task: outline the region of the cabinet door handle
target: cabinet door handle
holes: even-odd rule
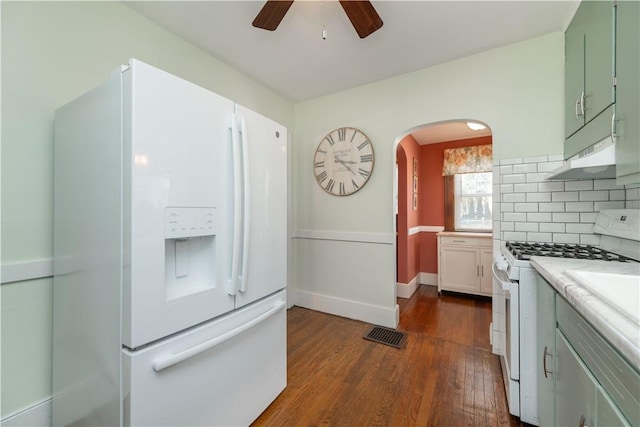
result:
[[[577,98],[575,104],[575,116],[577,120],[580,116],[579,112],[578,111],[578,107],[580,102],[580,98]]]
[[[546,360],[547,362],[547,356],[549,356],[552,354],[548,352],[548,350],[547,346],[545,346],[543,352],[542,359],[543,357],[543,369],[544,377],[548,379],[548,375],[546,374],[550,374],[554,372],[548,370]]]
[[[576,118],[578,118],[584,116],[585,112],[585,108],[584,104],[585,100],[585,95],[583,90],[580,96],[580,97],[576,99],[575,108],[575,114]],[[580,111],[578,111],[578,106],[580,106]]]
[[[477,276],[480,276],[480,266],[477,266]]]
[[[615,126],[615,116],[616,118],[615,112],[612,116],[611,123],[611,136],[615,143],[615,140],[617,137]]]

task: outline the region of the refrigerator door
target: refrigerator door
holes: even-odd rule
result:
[[[287,128],[240,105],[236,105],[236,111],[244,161],[243,170],[243,213],[242,241],[238,256],[242,260],[237,284],[236,307],[241,307],[287,286],[287,196],[288,192],[287,171]]]
[[[268,298],[190,330],[134,352],[123,350],[124,392],[124,424],[128,426],[246,426],[256,419],[286,386],[286,295],[283,291]]]
[[[233,102],[198,86],[141,62],[132,59],[130,69],[124,72],[124,243],[125,261],[123,307],[123,344],[130,348],[135,348],[228,312],[234,308],[234,296],[229,294],[232,210],[231,174],[232,150],[230,123],[234,113]]]

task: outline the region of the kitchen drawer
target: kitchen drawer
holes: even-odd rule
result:
[[[488,238],[481,238],[461,236],[462,237],[452,236],[440,236],[440,241],[441,245],[449,245],[472,246],[487,246],[491,246],[492,240]]]
[[[611,397],[614,402],[632,425],[640,425],[640,374],[624,360],[622,356],[577,312],[562,298],[557,298],[556,310],[558,327],[568,339],[572,346],[593,375]]]

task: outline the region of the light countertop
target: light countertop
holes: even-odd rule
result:
[[[640,371],[640,325],[627,317],[582,286],[564,273],[568,270],[578,270],[591,272],[625,274],[640,276],[640,263],[628,263],[604,261],[584,260],[533,256],[530,264],[586,319],[619,351],[636,370]]]
[[[486,238],[490,238],[492,237],[492,233],[470,232],[443,231],[437,233],[438,236],[462,237],[467,237]]]

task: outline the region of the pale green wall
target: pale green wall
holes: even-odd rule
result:
[[[343,232],[382,233],[393,239],[393,171],[395,160],[394,142],[408,130],[427,123],[457,119],[476,119],[486,123],[492,128],[494,155],[498,159],[563,153],[563,93],[564,47],[563,34],[559,32],[537,38],[327,96],[296,104],[293,159],[294,229]],[[316,262],[330,258],[319,239],[315,245],[306,238],[296,241],[296,245],[305,247],[305,251],[293,251],[294,282],[299,290],[314,292],[323,284],[340,283],[339,287],[326,285],[327,297],[349,299],[351,295],[360,295],[358,303],[373,304],[390,310],[395,304],[393,289],[395,281],[393,268],[386,267],[386,259],[352,256],[321,271],[321,276],[307,277],[310,260],[300,259],[303,253],[312,254]],[[367,186],[350,197],[332,197],[319,188],[313,176],[312,160],[317,144],[331,130],[342,126],[351,126],[363,130],[372,141],[375,151],[375,169]],[[372,268],[377,269],[376,280],[344,283],[338,273],[349,269],[357,271]],[[393,250],[389,251],[380,256],[393,256]],[[414,52],[426,55],[430,52]]]
[[[495,155],[501,159],[562,152],[562,93],[563,41],[560,33],[550,35],[295,105],[171,34],[117,2],[66,3],[2,2],[2,263],[51,258],[52,240],[52,118],[54,109],[104,81],[110,70],[133,56],[220,93],[282,123],[293,130],[292,162],[293,212],[295,229],[392,234],[392,193],[393,143],[397,136],[415,126],[441,120],[471,118],[482,120],[492,126]],[[2,394],[0,418],[50,396],[51,279],[43,279],[0,286],[2,302]],[[303,265],[317,274],[308,279],[303,269],[296,269],[291,285],[303,290],[390,309],[395,305],[392,248],[357,243],[317,243],[314,239],[295,242],[293,266]],[[363,190],[348,198],[330,197],[316,186],[310,164],[316,144],[329,130],[346,125],[362,128],[373,141],[376,152],[376,166],[371,180]],[[345,288],[342,274],[359,270],[372,272],[362,281],[354,274]],[[341,262],[345,265],[327,265],[323,262]]]
[[[53,113],[55,109],[104,81],[112,70],[134,57],[185,78],[242,104],[292,128],[294,114],[293,103],[278,95],[181,39],[164,30],[119,2],[2,2],[2,214],[2,263],[6,264],[52,257],[52,161]],[[43,279],[2,285],[0,289],[2,326],[0,419],[16,411],[51,396],[51,323],[52,279]]]

